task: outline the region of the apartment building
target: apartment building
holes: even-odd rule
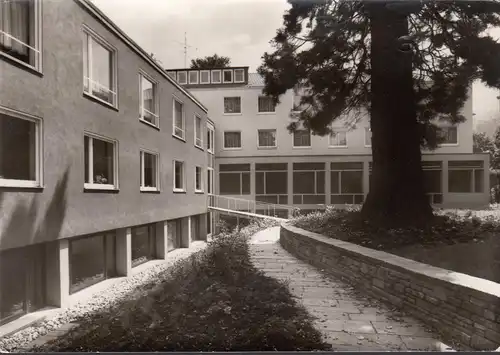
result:
[[[334,134],[325,137],[315,136],[303,128],[291,135],[286,128],[293,118],[290,114],[299,110],[300,90],[290,90],[281,97],[281,103],[275,107],[271,100],[262,95],[264,81],[258,74],[248,73],[248,67],[233,67],[208,70],[196,70],[184,69],[168,70],[169,74],[206,105],[217,127],[215,148],[217,177],[216,194],[239,198],[296,206],[304,210],[321,209],[323,205],[362,204],[368,192],[371,167],[371,135],[368,116],[362,117],[357,121],[347,117],[333,123]],[[472,100],[469,99],[462,110],[468,121],[457,126],[442,126],[445,142],[436,151],[423,151],[423,166],[429,200],[437,207],[479,207],[488,204],[488,170],[489,162],[487,154],[472,154]]]
[[[214,167],[213,153],[214,125],[207,116],[207,107],[169,76],[159,65],[88,0],[54,1],[0,1],[0,250],[0,325],[6,326],[28,314],[48,306],[65,307],[85,292],[92,292],[98,282],[117,276],[128,276],[146,267],[151,259],[165,259],[172,249],[189,247],[192,240],[205,240],[212,227],[207,224],[207,192],[211,193]],[[0,335],[5,334],[0,326]]]

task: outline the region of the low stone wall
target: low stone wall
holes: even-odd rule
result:
[[[286,224],[282,224],[280,234],[280,243],[287,251],[315,266],[360,288],[368,294],[397,306],[436,329],[446,337],[459,342],[466,347],[477,350],[494,350],[500,346],[500,284],[491,281],[470,276],[431,266],[384,252],[371,249],[306,231]]]

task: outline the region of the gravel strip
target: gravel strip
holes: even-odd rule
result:
[[[29,344],[37,338],[57,329],[66,324],[74,321],[81,317],[106,309],[129,295],[138,287],[154,280],[154,278],[166,270],[178,261],[185,259],[191,255],[202,250],[206,247],[207,243],[198,241],[192,243],[190,248],[185,248],[174,250],[168,254],[168,258],[164,263],[153,266],[139,273],[114,284],[105,290],[94,295],[89,299],[81,303],[76,304],[70,308],[62,309],[49,319],[46,320],[6,337],[0,339],[0,353],[21,351],[25,351]]]

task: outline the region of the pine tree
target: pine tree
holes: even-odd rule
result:
[[[288,0],[292,7],[284,14],[284,26],[278,30],[272,42],[275,51],[263,55],[263,63],[258,70],[265,80],[264,92],[278,103],[281,95],[298,85],[305,88],[301,103],[303,110],[298,120],[306,128],[319,135],[329,134],[332,120],[348,116],[359,117],[361,112],[369,112],[372,137],[373,170],[369,193],[362,209],[362,216],[374,223],[411,225],[425,223],[432,218],[432,209],[425,194],[421,164],[421,148],[435,148],[440,140],[436,121],[445,121],[455,124],[465,121],[460,111],[468,97],[472,81],[479,79],[491,87],[500,88],[500,45],[484,32],[500,24],[500,4],[496,1],[427,1],[394,1],[330,0],[314,1]],[[288,127],[292,131],[298,126],[295,122]]]

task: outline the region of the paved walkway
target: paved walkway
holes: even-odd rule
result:
[[[332,345],[333,350],[348,351],[387,351],[391,350],[450,351],[449,347],[442,343],[424,326],[417,320],[389,309],[377,301],[356,294],[353,288],[343,283],[324,276],[314,267],[295,258],[279,245],[279,227],[274,227],[255,234],[250,241],[251,247],[252,260],[256,267],[262,270],[269,276],[283,280],[288,280],[291,293],[305,306],[309,313],[316,317],[315,325],[324,335],[326,341]]]

